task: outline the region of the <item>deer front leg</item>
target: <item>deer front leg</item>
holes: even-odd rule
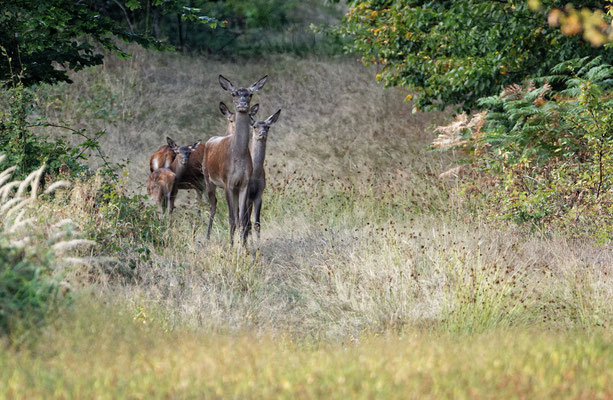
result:
[[[262,195],[263,194],[259,193],[254,202],[254,228],[258,241],[260,238],[260,216],[262,204]]]
[[[168,201],[167,199],[169,214],[170,214],[174,211],[175,207],[174,204],[176,199],[177,193],[177,191],[172,191],[168,196]]]
[[[249,232],[248,227],[250,215],[248,212],[248,185],[245,185],[245,187],[240,189],[238,202],[239,206],[238,213],[240,219],[239,223],[242,241],[244,246],[246,246],[247,238]]]
[[[226,199],[228,206],[228,215],[230,230],[230,241],[233,246],[233,238],[236,227],[238,220],[239,211],[238,198],[239,197],[235,191],[226,188]]]
[[[249,198],[248,197],[247,204],[247,235],[249,235],[251,231],[252,226],[251,221],[251,216],[253,208],[253,201]]]
[[[214,186],[210,189],[208,189],[208,194],[210,209],[210,213],[208,226],[207,233],[207,240],[210,240],[210,236],[212,225],[216,211],[217,200],[216,195],[216,189]]]

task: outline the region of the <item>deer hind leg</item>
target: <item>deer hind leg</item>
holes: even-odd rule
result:
[[[256,198],[254,202],[254,228],[258,241],[260,238],[260,216],[262,204],[262,196],[260,193]]]
[[[173,193],[167,193],[165,196],[166,199],[167,209],[168,214],[170,214],[173,212],[174,208],[174,196],[171,194]]]
[[[207,189],[208,199],[209,197],[210,213],[208,226],[207,233],[207,240],[210,240],[210,236],[212,225],[216,211],[217,202],[216,193],[216,187],[211,185],[211,189]]]

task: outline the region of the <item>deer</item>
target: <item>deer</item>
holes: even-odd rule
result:
[[[190,158],[187,170],[178,185],[178,189],[196,189],[199,202],[203,199],[205,190],[204,183],[204,178],[202,174],[202,161],[204,157],[204,146],[200,146]],[[175,153],[171,148],[176,145],[173,140],[167,137],[167,144],[160,147],[150,158],[150,171],[152,172],[160,168],[172,169],[171,165],[175,157]],[[223,102],[220,102],[219,109],[228,121],[226,132],[226,136],[234,133],[235,127],[235,114],[231,112]],[[252,119],[257,113],[259,108],[259,103],[250,108],[249,114]]]
[[[159,168],[152,172],[147,180],[146,185],[147,191],[150,196],[157,201],[162,211],[172,213],[174,209],[174,203],[178,189],[178,185],[186,171],[188,170],[190,157],[200,146],[200,141],[188,146],[177,146],[172,139],[167,138],[170,149],[175,155],[174,159],[169,168]]]
[[[209,239],[216,210],[217,199],[215,194],[217,187],[222,187],[225,191],[230,229],[230,241],[233,245],[234,233],[238,224],[243,245],[246,246],[248,232],[247,225],[247,198],[249,183],[253,169],[251,155],[249,149],[251,118],[249,104],[254,93],[262,89],[268,78],[267,74],[248,88],[237,88],[224,76],[219,74],[219,82],[222,88],[231,93],[235,111],[235,130],[233,134],[213,137],[206,142],[202,169],[210,207],[209,223],[207,233],[207,239]]]
[[[253,138],[251,152],[253,167],[252,177],[249,182],[248,197],[248,229],[251,229],[251,214],[254,210],[254,228],[258,241],[260,238],[260,217],[262,202],[262,197],[266,184],[266,180],[264,166],[267,136],[271,125],[277,121],[282,110],[280,109],[263,121],[259,121],[252,124],[253,130]]]

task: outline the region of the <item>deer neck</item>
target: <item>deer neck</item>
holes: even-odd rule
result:
[[[248,112],[236,112],[235,123],[235,132],[232,138],[232,155],[235,157],[241,157],[249,154],[250,125],[250,117]]]
[[[175,182],[174,184],[176,185],[181,181],[182,177],[186,171],[188,166],[187,164],[182,164],[180,161],[180,157],[176,156],[174,161],[173,162],[173,166],[172,170],[174,171],[175,175]]]
[[[229,122],[227,126],[226,132],[226,136],[230,136],[230,135],[234,134],[234,128],[233,130],[234,125],[233,124]]]
[[[264,172],[264,164],[266,149],[266,141],[259,141],[254,138],[253,143],[252,149],[253,173],[254,176],[262,176]]]

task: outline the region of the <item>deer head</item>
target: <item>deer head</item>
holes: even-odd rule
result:
[[[280,115],[281,109],[280,109],[263,121],[254,122],[252,125],[254,130],[254,139],[260,141],[266,141],[268,132],[272,124],[276,122]]]
[[[221,113],[225,116],[229,123],[229,127],[227,133],[228,135],[233,133],[235,128],[234,124],[235,122],[235,113],[232,113],[224,103],[220,101],[219,108]],[[259,104],[255,104],[255,105],[251,107],[249,113],[251,124],[255,123],[254,117],[257,113],[259,109]]]
[[[268,75],[265,76],[253,84],[248,88],[237,88],[226,78],[219,74],[219,83],[223,89],[231,93],[236,112],[248,112],[251,99],[254,92],[261,90],[267,81]]]
[[[176,154],[181,165],[187,165],[189,158],[190,154],[201,144],[200,140],[192,145],[184,146],[178,146],[171,138],[167,137],[167,142],[172,151]]]

